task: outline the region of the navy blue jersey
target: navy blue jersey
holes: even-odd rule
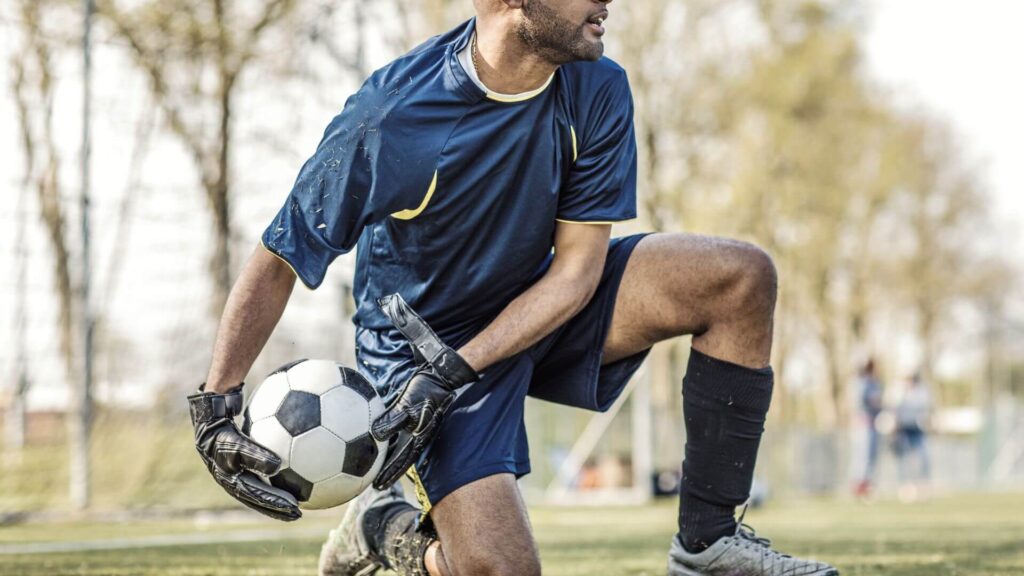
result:
[[[286,202],[262,236],[263,246],[289,263],[303,283],[312,289],[321,284],[328,266],[336,257],[358,246],[354,290],[357,306],[355,321],[362,332],[392,329],[374,301],[382,295],[399,292],[451,346],[459,346],[477,332],[542,274],[550,258],[556,221],[612,222],[635,218],[636,149],[633,130],[631,96],[625,72],[609,59],[561,65],[544,90],[528,99],[501,99],[480,89],[469,77],[456,56],[470,40],[476,22],[471,20],[452,31],[432,39],[374,73],[331,122],[315,154],[304,164]],[[380,336],[360,335],[360,346],[390,354]]]

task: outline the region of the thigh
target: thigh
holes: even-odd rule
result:
[[[753,248],[750,244],[727,239],[690,234],[660,233],[647,236],[636,246],[625,268],[615,302],[611,325],[604,343],[604,363],[611,363],[648,349],[659,341],[685,334],[699,335],[705,332],[713,320],[719,321],[729,308],[728,297],[740,271],[747,265]],[[701,350],[717,357],[728,357],[728,353],[717,355],[715,350]]]
[[[431,518],[438,533],[445,561],[453,575],[501,574],[527,576],[540,573],[539,556],[532,535],[526,509],[518,489],[514,475],[505,473],[489,476],[461,487],[444,498],[431,510]]]

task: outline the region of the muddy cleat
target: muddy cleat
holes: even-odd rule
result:
[[[769,539],[758,537],[752,529],[741,523],[734,535],[721,538],[704,551],[694,554],[685,550],[678,536],[673,539],[669,555],[669,576],[839,576],[838,570],[826,564],[812,560],[804,560],[780,553],[772,549]]]
[[[322,547],[319,562],[319,576],[371,576],[384,566],[382,559],[371,549],[367,539],[368,522],[380,516],[376,513],[395,504],[405,502],[400,482],[396,482],[386,490],[380,491],[370,488],[349,504],[342,520],[336,529],[331,530],[326,541]]]

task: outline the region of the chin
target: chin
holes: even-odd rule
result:
[[[604,50],[604,45],[602,40],[598,38],[593,40],[582,38],[578,38],[569,51],[572,55],[574,60],[581,61],[597,61],[602,57]]]
[[[603,55],[604,47],[602,42],[598,42],[590,46],[579,54],[579,59],[586,61],[598,61]]]

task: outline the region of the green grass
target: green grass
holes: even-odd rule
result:
[[[910,506],[889,501],[870,505],[822,500],[775,501],[763,510],[751,511],[746,519],[762,534],[773,538],[779,547],[796,554],[816,556],[836,564],[845,576],[885,575],[890,576],[1004,576],[1024,574],[1024,494],[946,497]],[[212,541],[226,534],[257,529],[272,531],[268,541],[247,543],[219,543],[32,555],[0,555],[0,574],[37,575],[314,575],[320,537],[339,515],[320,513],[290,525],[259,521],[202,527]],[[669,502],[638,508],[534,508],[531,512],[546,575],[617,575],[664,574],[667,544],[674,527],[674,503]],[[200,530],[195,523],[180,520],[117,525],[75,523],[0,527],[0,544],[63,541],[101,541],[108,538],[132,538],[163,534],[193,534]]]

